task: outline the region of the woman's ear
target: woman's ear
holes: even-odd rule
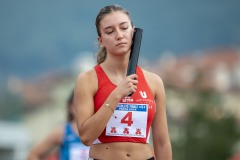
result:
[[[103,47],[102,40],[102,38],[100,37],[98,37],[98,43],[100,47]]]
[[[133,26],[132,33],[132,39],[135,31],[135,26]]]

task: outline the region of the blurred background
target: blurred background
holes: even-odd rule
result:
[[[134,25],[143,29],[143,36],[139,64],[144,68],[157,73],[164,81],[167,97],[167,112],[170,136],[172,143],[174,160],[239,160],[240,146],[240,0],[221,0],[215,1],[199,0],[195,1],[189,0],[176,0],[168,1],[164,0],[138,1],[101,1],[95,0],[89,1],[63,0],[53,1],[43,0],[39,1],[33,0],[0,0],[0,160],[24,160],[30,148],[44,137],[53,127],[62,124],[66,121],[66,101],[74,86],[77,75],[95,65],[95,54],[97,50],[97,36],[95,28],[95,19],[98,12],[105,5],[117,3],[129,9]]]

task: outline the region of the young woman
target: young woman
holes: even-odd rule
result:
[[[172,156],[171,145],[168,132],[165,103],[165,93],[163,83],[159,76],[143,69],[138,66],[136,73],[129,76],[126,76],[132,41],[134,30],[128,11],[119,5],[110,5],[102,8],[96,18],[96,27],[98,35],[98,41],[100,46],[97,59],[97,64],[94,68],[79,75],[76,82],[74,104],[76,108],[76,116],[78,129],[81,140],[86,145],[90,146],[90,159],[115,160],[128,160],[132,159],[141,160],[171,160]],[[149,143],[150,129],[152,127],[152,135],[154,150]],[[127,96],[133,92],[132,96]]]
[[[40,142],[33,147],[29,153],[28,158],[28,160],[37,160],[44,159],[49,156],[49,155],[54,149],[58,149],[58,153],[57,158],[59,160],[86,160],[88,159],[89,151],[89,147],[82,144],[82,143],[78,135],[77,127],[74,114],[73,105],[73,101],[74,93],[73,91],[69,97],[67,104],[68,122],[63,126],[55,128]]]

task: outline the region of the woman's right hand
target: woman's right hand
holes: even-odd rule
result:
[[[122,97],[120,98],[122,98],[136,92],[137,88],[138,80],[138,76],[135,74],[131,74],[133,75],[130,75],[124,78],[120,83],[115,90],[116,93]]]

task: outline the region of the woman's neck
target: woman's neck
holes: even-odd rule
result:
[[[101,64],[101,66],[105,72],[108,76],[112,75],[113,76],[124,77],[126,75],[127,69],[127,64],[126,64],[122,62],[121,62],[105,61],[105,62]]]
[[[128,63],[129,61],[129,54],[126,54],[126,56],[114,56],[113,58],[113,55],[109,54],[106,59],[101,65],[104,70],[109,72],[114,75],[114,74],[117,75],[126,75]]]

